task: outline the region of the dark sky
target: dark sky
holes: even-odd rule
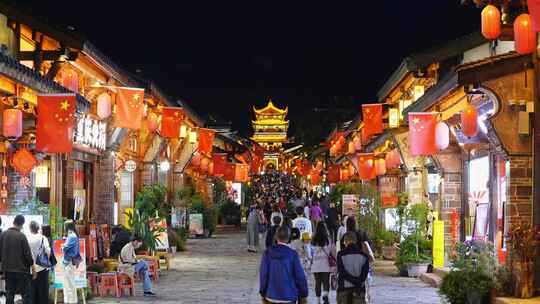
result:
[[[19,0],[33,5],[40,17],[60,25],[71,25],[81,32],[101,50],[121,66],[130,71],[140,70],[141,75],[154,80],[170,95],[181,97],[204,116],[212,111],[233,122],[233,126],[245,134],[250,134],[251,105],[262,106],[270,96],[279,105],[289,105],[292,122],[307,115],[316,107],[349,107],[355,111],[362,102],[374,101],[378,90],[406,55],[416,50],[421,50],[475,30],[479,27],[480,16],[477,8],[460,6],[460,0],[391,0],[353,1],[357,4],[347,4],[336,1],[321,1],[326,5],[318,5],[316,1],[253,1],[247,2],[225,1],[135,1],[101,0],[85,1]]]

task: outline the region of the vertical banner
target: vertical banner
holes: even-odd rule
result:
[[[58,262],[54,269],[54,288],[59,289],[63,289],[64,273],[64,267],[62,262],[63,258],[63,254],[62,247],[66,240],[55,240],[53,248],[55,256]],[[80,238],[79,242],[81,259],[81,262],[75,271],[75,288],[87,288],[86,269],[86,261],[85,240]]]
[[[38,95],[37,119],[36,132],[36,150],[49,153],[70,153],[73,149],[73,129],[75,120],[76,98],[74,94],[62,94],[58,95]]]
[[[369,136],[382,133],[383,129],[382,104],[363,104],[362,107],[362,116],[364,124],[363,131],[367,134],[364,136]]]
[[[144,89],[138,88],[117,88],[116,105],[116,112],[114,116],[114,126],[121,128],[135,129],[137,130],[141,128],[144,109]]]
[[[433,221],[433,268],[443,268],[444,266],[445,249],[444,236],[444,221],[438,220]]]
[[[419,112],[421,113],[409,113],[409,129],[410,151],[413,156],[423,156],[437,154],[437,149],[435,139],[435,129],[439,113]]]
[[[399,199],[397,193],[398,193],[399,177],[390,175],[388,176],[383,176],[379,177],[379,190],[381,197],[382,208],[395,208],[398,204]]]
[[[343,216],[349,215],[350,216],[357,216],[359,212],[359,204],[360,200],[358,195],[350,194],[346,194],[342,195],[342,212]]]

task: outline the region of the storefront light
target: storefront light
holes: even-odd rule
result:
[[[414,101],[418,100],[418,99],[424,95],[424,86],[422,85],[418,85],[414,86]]]
[[[195,130],[191,130],[193,131],[190,131],[189,136],[189,140],[191,144],[195,144],[197,141],[197,132]]]
[[[180,138],[185,138],[187,135],[187,126],[185,125],[181,125],[180,128]]]
[[[161,171],[165,172],[170,170],[170,162],[167,160],[165,160],[161,162],[159,166],[160,170]]]
[[[399,110],[395,108],[391,108],[389,111],[389,124],[390,128],[395,128],[399,126]]]

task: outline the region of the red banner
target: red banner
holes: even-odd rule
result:
[[[38,95],[37,121],[36,134],[36,150],[49,153],[68,153],[72,151],[73,133],[73,129],[75,118],[76,100],[75,95]]]
[[[200,152],[207,155],[211,154],[212,152],[213,143],[215,135],[215,131],[210,129],[199,128],[198,131],[198,148],[199,152]]]
[[[176,107],[164,107],[162,114],[161,129],[160,136],[167,138],[180,138],[180,126],[184,118],[184,113],[182,108]]]
[[[534,32],[540,32],[540,0],[528,0],[527,2],[530,15],[532,23],[532,27]]]
[[[234,181],[236,176],[236,164],[232,163],[227,163],[225,167],[224,178],[227,181]]]
[[[359,178],[362,180],[371,180],[375,178],[376,177],[376,173],[374,159],[374,154],[372,153],[364,153],[358,155],[358,164]]]
[[[410,151],[412,156],[432,155],[436,153],[437,149],[435,139],[435,128],[437,121],[437,117],[440,113],[409,113],[409,135]]]
[[[237,182],[248,182],[249,180],[249,166],[245,164],[236,164],[235,169],[235,176],[234,180]]]
[[[302,168],[302,172],[301,172],[303,176],[306,176],[311,173],[312,167],[312,166],[309,160],[304,158]]]
[[[212,155],[213,169],[213,175],[216,176],[224,176],[225,172],[226,172],[227,162],[227,154],[225,153],[215,153]]]
[[[115,126],[120,128],[137,129],[141,128],[144,109],[144,89],[136,88],[118,88],[117,93],[116,101]]]
[[[382,107],[382,104],[363,104],[362,107],[362,116],[364,125],[363,130],[365,130],[367,136],[369,136],[382,133],[383,131]]]
[[[379,178],[379,191],[381,195],[381,203],[383,208],[394,208],[398,205],[399,199],[397,193],[398,193],[399,177],[397,176],[383,176]]]

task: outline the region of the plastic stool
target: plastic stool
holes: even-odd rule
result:
[[[152,277],[153,281],[157,281],[159,276],[159,264],[158,260],[154,259],[148,259],[150,260],[146,260],[146,261],[148,265],[148,271],[150,276]]]
[[[90,286],[89,285],[92,294],[95,295],[99,294],[98,281],[99,274],[96,272],[87,272],[87,278],[89,282]]]
[[[117,278],[118,276],[118,288],[121,296],[125,294],[124,293],[125,289],[128,289],[128,295],[134,296],[135,294],[134,278],[125,273],[118,273]]]
[[[108,272],[110,273],[103,273],[99,275],[98,280],[99,292],[101,297],[102,297],[109,294],[109,291],[113,291],[115,296],[118,297],[120,296],[117,273],[113,272]]]

